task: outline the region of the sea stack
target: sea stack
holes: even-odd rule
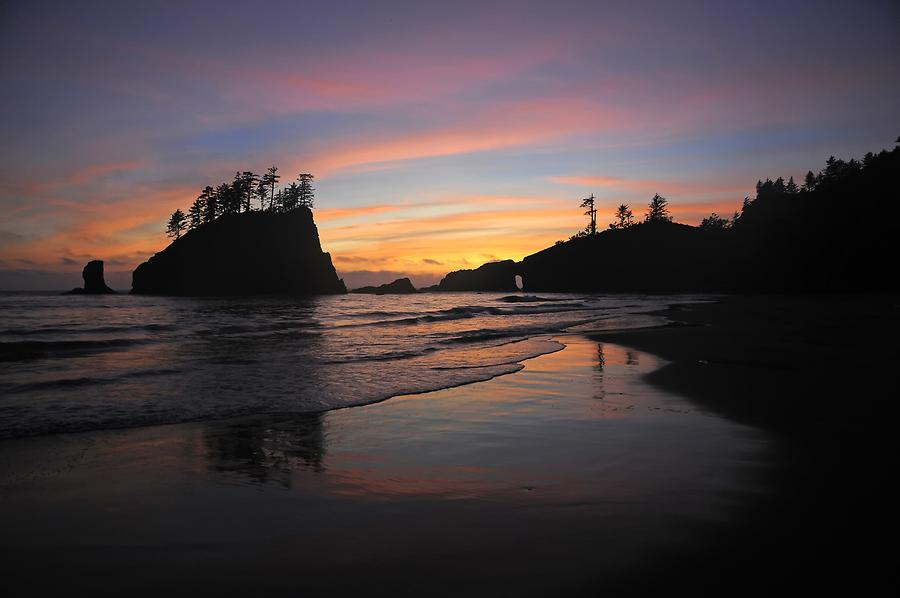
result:
[[[329,254],[322,251],[312,213],[308,208],[300,207],[283,213],[257,211],[225,215],[188,232],[174,241],[166,248],[138,266],[133,273],[132,294],[145,294],[192,296],[289,294],[293,295],[336,294],[347,293],[343,281],[338,278]]]
[[[396,280],[390,283],[383,284],[378,286],[366,286],[351,290],[350,293],[383,295],[386,294],[410,294],[418,292],[408,277],[404,277]]]
[[[65,294],[115,294],[115,291],[106,285],[104,277],[104,262],[101,260],[92,260],[86,264],[82,272],[82,276],[84,283],[84,288],[75,288]]]
[[[484,264],[476,269],[460,270],[448,273],[440,282],[436,290],[441,291],[495,291],[506,292],[518,290],[515,278],[519,271],[517,264],[512,259]]]

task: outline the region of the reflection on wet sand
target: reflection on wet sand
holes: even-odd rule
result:
[[[57,581],[39,576],[33,565],[68,568],[67,582],[96,595],[129,592],[152,582],[161,587],[200,581],[208,591],[225,590],[251,575],[260,591],[290,589],[330,595],[368,591],[438,595],[557,594],[564,589],[603,587],[736,521],[758,482],[766,441],[752,430],[709,415],[642,382],[642,376],[660,364],[651,356],[573,336],[561,338],[567,349],[525,362],[525,370],[485,382],[426,394],[397,397],[380,404],[299,417],[269,416],[65,437],[65,443],[44,439],[22,440],[4,467],[4,518],[0,557],[42,589],[51,589]],[[43,476],[23,475],[31,462],[47,468],[48,456],[66,464]],[[115,569],[116,584],[90,585],[109,578]]]
[[[720,496],[710,489],[732,484],[736,465],[750,447],[735,426],[695,411],[689,403],[649,387],[641,381],[642,375],[659,367],[659,360],[615,345],[593,343],[570,337],[565,351],[526,362],[524,372],[475,385],[417,396],[399,397],[377,407],[335,412],[326,415],[331,430],[326,463],[329,483],[338,494],[362,497],[377,495],[420,495],[460,499],[521,500],[521,489],[528,489],[530,502],[659,500],[677,484],[695,512],[715,513]]]
[[[305,488],[317,485],[333,495],[361,499],[419,496],[442,500],[519,500],[524,489],[531,504],[567,500],[652,500],[661,487],[679,483],[696,503],[694,512],[709,511],[719,497],[713,492],[695,492],[693,484],[703,477],[701,488],[730,485],[742,453],[750,450],[742,433],[732,425],[697,411],[683,400],[657,391],[641,382],[642,375],[659,367],[658,359],[612,344],[596,343],[573,337],[564,352],[527,361],[524,372],[479,384],[425,394],[395,398],[383,404],[300,417],[254,418],[206,424],[203,435],[209,469],[223,482]],[[676,476],[669,467],[682,451],[685,460]]]
[[[222,422],[206,426],[203,436],[209,468],[219,474],[242,477],[251,483],[264,484],[271,483],[290,488],[293,471],[324,472],[325,438],[322,414],[309,414],[273,420],[269,418],[254,418],[249,420]]]

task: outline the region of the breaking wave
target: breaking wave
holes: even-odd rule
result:
[[[364,405],[402,394],[426,392],[484,380],[520,370],[524,360],[563,348],[552,336],[563,331],[642,326],[654,320],[647,313],[677,300],[663,297],[550,294],[545,296],[480,293],[441,293],[392,296],[351,295],[308,298],[169,298],[120,295],[74,302],[68,297],[0,293],[0,438],[158,424],[263,413],[302,413]]]

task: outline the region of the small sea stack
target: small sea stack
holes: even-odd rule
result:
[[[64,294],[115,294],[116,292],[105,284],[104,273],[104,262],[101,260],[92,260],[83,268],[82,275],[84,283],[84,287],[75,288]]]
[[[374,294],[378,295],[391,294],[409,294],[418,292],[408,277],[404,277],[396,280],[390,283],[383,284],[378,286],[366,286],[351,290],[350,293],[363,294]]]

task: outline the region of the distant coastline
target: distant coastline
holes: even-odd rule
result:
[[[890,290],[900,287],[900,279],[887,273],[893,268],[892,240],[900,236],[898,220],[876,216],[890,213],[900,170],[899,146],[847,161],[831,158],[818,173],[808,172],[802,184],[780,178],[758,181],[755,197],[745,197],[741,210],[727,218],[712,213],[696,227],[671,221],[667,200],[658,194],[651,199],[644,219],[637,221],[630,205],[618,207],[614,222],[598,229],[593,196],[584,200],[590,220],[584,230],[519,260],[496,260],[473,269],[451,271],[436,284],[417,291],[631,292],[656,293],[713,292],[734,293]],[[345,292],[327,253],[322,252],[312,215],[312,175],[303,175],[306,181],[276,192],[274,170],[260,178],[251,172],[239,173],[232,184],[206,188],[189,211],[190,217],[177,210],[168,224],[172,244],[133,272],[132,291],[142,293],[203,295],[302,294]],[[867,199],[866,212],[850,225],[834,216],[861,197]],[[366,293],[392,292],[390,282],[366,286]],[[244,228],[244,223],[264,221],[272,229]],[[294,223],[285,229],[275,223],[292,219]],[[259,197],[259,209],[252,209],[251,198]]]
[[[520,278],[523,292],[633,292],[656,293],[723,292],[728,293],[872,291],[900,289],[900,278],[890,273],[896,268],[894,241],[900,237],[900,219],[878,216],[892,213],[900,181],[900,146],[847,161],[830,158],[819,173],[808,172],[802,186],[780,177],[757,182],[755,198],[746,197],[741,210],[728,219],[713,213],[696,227],[672,222],[666,199],[658,194],[650,200],[644,220],[635,223],[631,207],[621,204],[615,221],[605,230],[597,232],[593,195],[582,204],[590,218],[587,228],[568,239],[514,262],[510,260],[488,263],[475,270],[462,270],[448,274],[434,290],[516,290],[515,276]],[[849,224],[839,216],[863,197],[868,216]]]

